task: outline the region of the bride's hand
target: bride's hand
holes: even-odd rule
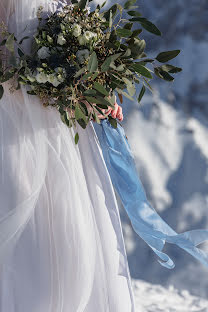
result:
[[[109,106],[107,111],[107,113],[105,109],[102,109],[103,113],[108,116],[110,113],[113,119],[114,118],[118,118],[119,121],[123,121],[123,117],[122,108],[119,104],[118,106],[117,100],[115,103],[115,107],[113,110],[113,108]],[[99,114],[98,117],[100,119],[102,119],[107,118],[101,114]]]

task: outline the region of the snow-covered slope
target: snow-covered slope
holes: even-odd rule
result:
[[[180,291],[176,290],[173,286],[169,286],[167,289],[159,285],[153,285],[143,281],[133,281],[133,286],[135,297],[136,308],[136,312],[208,312],[208,301],[195,296],[190,295],[190,294],[187,290]]]
[[[161,39],[144,31],[144,36],[148,43],[148,51],[154,56],[163,50],[181,49],[181,54],[171,63],[183,67],[183,72],[177,75],[174,83],[166,83],[156,79],[153,86],[156,91],[154,96],[147,94],[140,106],[125,99],[123,106],[125,117],[123,124],[133,151],[139,172],[149,199],[154,207],[160,214],[176,231],[180,232],[199,228],[208,229],[208,102],[208,63],[207,59],[208,51],[208,0],[174,0],[170,1],[158,0],[150,0],[146,1],[138,0],[137,3],[144,15],[157,24],[163,34]],[[178,290],[187,289],[193,294],[208,298],[208,269],[203,266],[183,251],[176,247],[169,245],[164,249],[173,259],[176,265],[175,270],[167,270],[159,265],[155,256],[150,249],[133,231],[125,212],[121,209],[122,220],[131,274],[133,278],[138,278],[153,283],[168,286],[173,284]],[[208,242],[202,247],[208,252]],[[112,4],[116,2],[122,3],[126,1],[108,1]]]

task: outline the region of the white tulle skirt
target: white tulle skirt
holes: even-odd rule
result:
[[[57,111],[52,108],[44,108],[36,97],[28,95],[24,89],[11,95],[6,85],[5,95],[0,104],[0,312],[7,312],[124,312],[134,311],[134,306],[129,273],[116,198],[97,137],[92,123],[88,124],[87,129],[83,130],[79,125],[76,130],[68,128],[61,120]],[[78,145],[74,144],[74,134],[78,131],[80,138]]]

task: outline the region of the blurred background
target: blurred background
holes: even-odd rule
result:
[[[155,56],[160,52],[175,49],[181,49],[181,54],[170,63],[183,68],[183,72],[176,75],[174,82],[170,83],[155,78],[153,84],[154,94],[147,92],[143,99],[142,104],[134,103],[125,98],[123,106],[125,117],[123,123],[128,139],[135,157],[138,170],[149,200],[164,220],[178,232],[182,232],[197,228],[208,229],[208,76],[208,0],[174,0],[170,1],[158,0],[136,1],[142,14],[157,25],[163,34],[161,38],[150,34],[144,30],[142,37],[147,41],[147,56]],[[192,294],[208,299],[208,269],[203,266],[186,253],[173,245],[166,245],[164,250],[175,262],[176,268],[172,270],[165,269],[157,261],[156,257],[148,246],[135,234],[125,213],[121,207],[121,215],[131,275],[133,279],[140,279],[155,284],[160,284],[164,286],[174,285],[179,290],[186,289]],[[208,253],[208,243],[201,246]],[[107,7],[117,2],[115,1],[107,1]],[[120,5],[126,1],[119,1]],[[97,1],[98,4],[104,1]]]

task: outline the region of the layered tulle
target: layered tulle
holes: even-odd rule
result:
[[[37,97],[28,95],[25,88],[10,94],[9,85],[4,84],[5,93],[3,98],[0,102],[0,277],[0,311],[17,312],[91,312],[98,311],[126,312],[134,311],[133,299],[125,250],[117,204],[110,177],[105,164],[99,143],[91,122],[84,131],[78,124],[77,129],[69,128],[61,121],[59,114],[55,109],[43,107]],[[41,3],[49,13],[58,7],[56,1],[34,1],[12,0],[12,10],[10,18],[10,30],[15,29],[17,37],[27,24],[27,33],[31,34],[35,27],[35,16],[37,8]],[[74,137],[77,130],[80,137],[79,145],[75,145]]]

